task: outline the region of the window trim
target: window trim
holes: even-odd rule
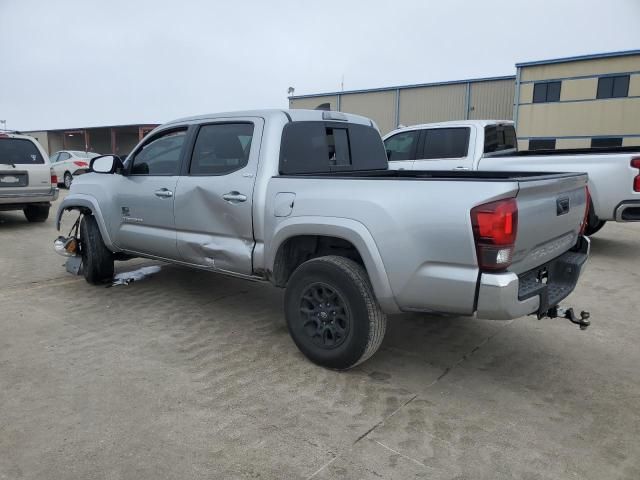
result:
[[[184,155],[183,167],[180,170],[179,176],[208,177],[216,177],[228,175],[246,168],[250,165],[255,142],[254,142],[256,134],[256,122],[249,120],[220,120],[216,121],[208,121],[204,123],[199,123],[192,126],[191,137]],[[202,127],[213,125],[225,125],[228,124],[249,124],[253,126],[253,131],[249,156],[247,160],[247,164],[234,170],[224,173],[219,174],[197,173],[192,173],[190,172],[193,159],[193,154],[199,133]]]
[[[419,144],[419,148],[420,156],[418,156],[418,152],[416,152],[416,160],[425,160],[440,161],[465,159],[469,157],[469,151],[471,144],[471,127],[462,125],[453,125],[451,126],[445,126],[422,129],[422,135]],[[436,157],[428,158],[424,156],[428,133],[429,131],[440,130],[444,129],[467,129],[467,139],[466,152],[463,156],[451,157]]]
[[[177,125],[158,132],[151,137],[147,138],[141,143],[127,156],[127,161],[130,157],[131,160],[127,162],[126,169],[126,176],[145,177],[164,177],[179,176],[181,172],[184,161],[184,156],[186,148],[191,140],[190,137],[191,128],[187,125]],[[178,160],[178,165],[175,172],[170,174],[140,174],[132,173],[133,164],[137,155],[145,146],[159,138],[178,131],[185,131],[185,137]]]
[[[527,151],[548,150],[556,150],[557,144],[557,138],[533,138],[535,139],[530,139],[528,140]],[[531,142],[533,141],[553,141],[553,147],[551,148],[542,148],[532,149],[531,146]]]
[[[556,103],[561,101],[562,91],[562,80],[546,80],[542,81],[536,81],[533,83],[532,100],[531,104],[548,103]],[[558,100],[549,100],[549,90],[548,85],[551,84],[555,84],[555,83],[559,84]],[[543,101],[535,101],[535,94],[536,86],[540,86],[545,84],[545,93]]]
[[[598,77],[598,82],[596,88],[596,100],[600,100],[622,98],[629,98],[629,91],[631,75],[629,74],[606,74]],[[615,84],[616,80],[621,78],[626,78],[626,91],[625,95],[621,96],[616,96],[613,94],[615,89]],[[601,81],[606,79],[611,79],[611,91],[609,96],[599,96],[600,89],[600,85]]]
[[[623,137],[592,137],[590,143],[590,148],[595,149],[617,148],[622,147],[624,142]],[[602,140],[611,140],[620,141],[620,145],[598,146],[594,146],[593,143],[595,139],[595,141]]]
[[[401,160],[390,160],[387,155],[387,159],[388,163],[392,162],[396,162],[413,161],[417,159],[417,155],[418,147],[421,141],[422,137],[422,129],[416,129],[412,130],[408,130],[399,132],[389,137],[384,140],[385,143],[393,138],[400,135],[411,133],[416,135],[416,140],[413,144],[409,153],[410,158]],[[386,143],[385,146],[385,154],[387,154]]]

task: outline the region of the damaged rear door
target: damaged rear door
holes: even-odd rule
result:
[[[247,275],[252,274],[252,254],[254,243],[252,220],[252,207],[253,191],[257,170],[260,145],[264,122],[261,118],[235,118],[231,121],[220,121],[199,125],[191,151],[190,158],[178,180],[175,201],[175,215],[178,249],[183,261],[213,269]]]

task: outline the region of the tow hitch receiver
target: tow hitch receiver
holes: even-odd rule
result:
[[[551,308],[547,311],[546,316],[550,318],[555,318],[559,317],[568,319],[571,322],[579,326],[580,330],[585,330],[591,325],[590,318],[590,313],[585,311],[580,311],[580,318],[576,317],[575,313],[573,308],[564,309],[559,306],[556,306]]]

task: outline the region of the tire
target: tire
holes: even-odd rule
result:
[[[290,335],[297,346],[307,358],[318,365],[335,370],[346,370],[363,362],[373,355],[380,346],[386,331],[386,317],[376,300],[366,272],[363,267],[348,258],[337,256],[326,256],[309,260],[298,267],[294,272],[288,282],[285,295],[285,314]]]
[[[23,212],[28,222],[34,223],[38,223],[45,222],[49,215],[50,206],[31,205],[24,208]]]
[[[95,218],[93,215],[84,215],[80,225],[80,237],[83,274],[87,282],[93,284],[101,284],[111,282],[113,278],[114,270],[114,262],[113,253],[105,246]]]
[[[72,176],[69,172],[65,172],[64,175],[64,179],[63,181],[64,187],[69,190],[72,182]]]

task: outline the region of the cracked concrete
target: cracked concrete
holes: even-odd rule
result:
[[[373,358],[351,371],[337,374],[309,364],[290,341],[282,315],[282,292],[267,286],[167,265],[146,280],[113,288],[92,287],[64,272],[63,259],[52,252],[53,222],[29,226],[19,213],[0,213],[2,316],[0,322],[0,479],[172,478],[357,479],[509,479],[640,479],[640,326],[636,320],[639,307],[640,225],[608,225],[593,238],[593,254],[587,271],[569,303],[592,312],[593,326],[584,333],[566,321],[525,318],[510,322],[483,321],[412,314],[391,317],[383,347]],[[130,271],[150,261],[118,263],[118,271]]]

